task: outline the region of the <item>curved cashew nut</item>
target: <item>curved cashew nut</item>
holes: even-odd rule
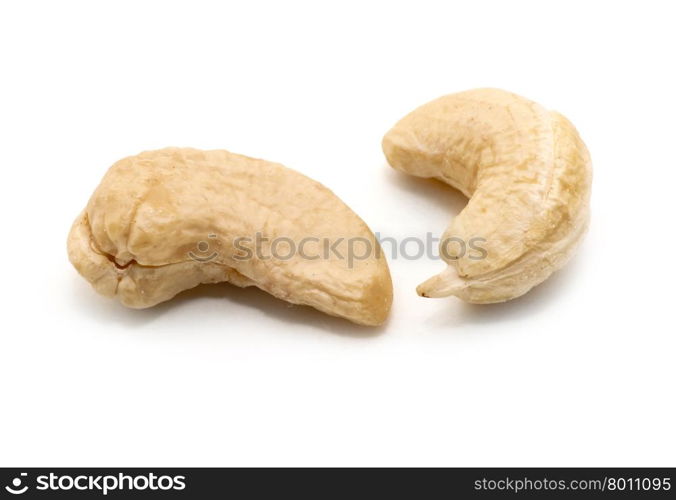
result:
[[[73,225],[68,240],[69,258],[78,271],[104,296],[117,296],[124,305],[136,308],[151,307],[201,283],[229,282],[242,287],[254,285],[290,303],[309,305],[328,314],[343,317],[360,324],[376,325],[385,321],[392,302],[392,285],[387,263],[373,234],[364,222],[327,188],[306,176],[280,165],[223,151],[168,148],[123,159],[112,166]]]
[[[415,110],[396,124],[383,138],[383,149],[391,167],[416,176],[439,179],[464,193],[470,199],[466,207],[451,223],[442,238],[440,253],[448,265],[447,269],[418,286],[419,295],[430,297],[456,296],[469,302],[482,303],[502,302],[522,295],[563,266],[583,237],[589,222],[589,204],[592,174],[589,153],[572,124],[564,117],[520,96],[498,89],[477,89],[441,97]]]

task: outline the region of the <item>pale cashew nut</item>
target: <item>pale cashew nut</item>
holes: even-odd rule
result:
[[[73,225],[68,240],[69,258],[78,271],[103,295],[116,297],[126,306],[137,308],[151,307],[201,283],[229,282],[242,287],[253,285],[291,303],[308,305],[326,313],[366,325],[376,325],[385,322],[392,302],[392,285],[387,263],[373,234],[366,224],[325,186],[301,174],[278,164],[234,154],[223,150],[203,151],[192,149],[168,148],[123,159],[112,166]],[[356,246],[355,241],[361,245],[358,259],[345,253]],[[302,245],[301,251],[292,252],[293,247]]]
[[[522,295],[544,280],[566,263],[588,228],[592,173],[589,153],[573,125],[564,117],[520,96],[498,89],[477,89],[441,97],[420,107],[399,121],[383,138],[383,149],[391,167],[416,176],[438,179],[459,190],[470,198],[466,207],[453,220],[443,236],[440,252],[449,267],[417,287],[418,294],[427,297],[457,296],[469,302],[480,303],[502,302]],[[485,252],[461,252],[455,242],[471,242]]]

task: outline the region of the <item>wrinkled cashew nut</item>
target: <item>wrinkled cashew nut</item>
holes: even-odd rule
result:
[[[392,284],[386,260],[368,226],[334,194],[320,183],[281,165],[234,154],[223,150],[203,151],[192,149],[166,148],[123,159],[112,166],[73,225],[68,240],[69,258],[77,270],[103,295],[117,297],[126,307],[143,308],[168,300],[180,292],[203,283],[229,282],[241,287],[256,286],[277,297],[295,304],[309,305],[328,314],[346,318],[359,324],[376,325],[385,322],[392,302]],[[309,239],[305,252],[271,259],[270,245],[280,242],[298,242]],[[350,238],[371,249],[370,255],[361,250],[359,259],[344,258]],[[251,238],[261,234],[260,249],[250,247],[249,258],[242,258],[244,244],[236,245],[237,238]],[[319,255],[318,241],[339,242],[337,254]],[[307,258],[311,244],[316,244],[312,258]]]
[[[383,138],[383,150],[391,167],[416,176],[439,179],[457,189],[470,198],[466,207],[452,221],[442,238],[441,255],[448,265],[445,271],[417,286],[418,295],[429,297],[456,296],[469,302],[484,303],[502,302],[522,295],[544,280],[566,263],[586,232],[589,220],[589,204],[592,174],[589,154],[573,125],[564,117],[520,96],[498,89],[477,89],[441,97],[418,108],[398,122]],[[468,253],[460,254],[453,245],[442,246],[449,241],[468,241],[480,237],[486,258]]]

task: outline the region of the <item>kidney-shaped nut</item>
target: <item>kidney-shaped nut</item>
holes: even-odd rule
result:
[[[203,151],[193,149],[167,148],[123,159],[112,166],[73,225],[68,240],[69,258],[78,271],[103,295],[117,297],[126,307],[143,308],[168,300],[180,292],[203,283],[229,282],[242,287],[256,286],[285,301],[311,306],[328,314],[346,318],[359,324],[374,325],[383,323],[389,312],[392,299],[392,285],[387,263],[373,234],[364,222],[325,186],[301,174],[278,164],[234,154],[223,150]]]
[[[502,302],[522,295],[544,280],[566,263],[588,228],[592,173],[589,153],[573,125],[564,117],[520,96],[498,89],[476,89],[439,98],[415,110],[398,122],[383,138],[383,149],[391,167],[416,176],[439,179],[470,197],[468,204],[452,222],[442,237],[440,253],[449,266],[443,272],[418,286],[418,294],[427,297],[457,296],[469,302],[480,303]],[[472,246],[481,251],[466,251]]]

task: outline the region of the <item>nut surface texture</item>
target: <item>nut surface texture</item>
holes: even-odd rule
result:
[[[308,305],[328,314],[346,318],[358,324],[377,325],[385,321],[392,302],[392,285],[387,263],[371,230],[358,216],[327,188],[302,174],[278,164],[234,154],[224,150],[204,151],[186,148],[167,148],[122,159],[111,167],[72,226],[68,239],[68,257],[77,270],[103,295],[117,297],[124,305],[135,308],[146,308],[170,299],[180,292],[203,283],[229,282],[238,286],[255,286],[281,299],[296,304]],[[350,260],[346,255],[349,242],[354,240],[371,249],[369,256]],[[337,253],[322,252],[322,241],[334,243]],[[301,252],[291,250],[305,239]],[[361,257],[366,253],[363,247],[358,252]]]
[[[566,263],[583,237],[588,226],[592,173],[589,153],[573,125],[563,116],[515,94],[496,89],[476,89],[445,96],[423,105],[399,121],[384,137],[382,146],[388,161],[395,169],[420,177],[440,179],[469,197],[468,205],[452,221],[442,237],[440,253],[448,265],[444,271],[418,286],[418,294],[427,297],[456,296],[468,302],[479,303],[502,302],[522,295],[547,278]],[[466,251],[469,241],[479,242],[485,253]]]

